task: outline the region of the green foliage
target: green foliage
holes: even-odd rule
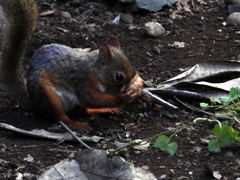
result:
[[[221,149],[220,148],[219,142],[217,140],[213,139],[209,141],[208,146],[208,150],[211,151],[216,152],[220,152]]]
[[[231,88],[229,94],[230,97],[235,98],[239,98],[240,96],[240,88],[238,87],[234,88]]]
[[[240,142],[239,132],[232,127],[228,125],[221,123],[219,124],[217,124],[212,131],[212,135],[216,136],[216,139],[213,139],[209,142],[208,147],[208,148],[210,151],[219,152],[221,147],[223,147],[231,144],[235,142]]]
[[[218,124],[213,128],[212,133],[216,138],[209,141],[208,148],[211,151],[218,152],[220,151],[222,146],[223,147],[229,145],[236,142],[240,143],[239,131],[233,128],[232,126],[236,123],[240,124],[239,114],[240,106],[240,88],[236,87],[237,88],[231,88],[229,94],[226,96],[224,96],[219,99],[219,103],[218,104],[216,100],[212,99],[211,99],[209,104],[207,103],[200,103],[201,108],[214,110],[215,112],[211,118],[206,120],[213,122],[218,122]],[[227,125],[218,121],[218,118],[224,119],[228,120],[231,125]]]
[[[200,103],[200,107],[203,108],[208,108],[209,106],[209,104],[207,103]]]
[[[176,142],[170,142],[171,138],[167,137],[169,136],[164,135],[160,135],[160,137],[159,135],[155,142],[154,147],[156,147],[167,153],[171,155],[174,155],[176,153],[178,146]]]

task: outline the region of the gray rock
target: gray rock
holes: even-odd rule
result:
[[[60,14],[60,15],[66,19],[71,19],[71,14],[69,12],[65,11],[61,11]]]
[[[225,157],[230,158],[234,157],[233,152],[229,151],[227,151],[224,155]]]
[[[228,17],[227,20],[227,24],[236,25],[240,25],[240,13],[238,12],[233,12],[235,13],[231,13]]]
[[[158,37],[164,34],[165,34],[165,30],[163,26],[160,23],[156,22],[147,22],[146,24],[145,22],[144,29],[145,34],[151,37]]]
[[[167,179],[167,175],[162,175],[157,179],[160,180],[166,180]]]
[[[137,3],[138,8],[143,9],[145,9],[151,11],[157,11],[161,9],[162,9],[163,6],[168,5],[170,6],[171,5],[177,2],[177,0],[136,0],[136,5]]]
[[[127,180],[125,179],[132,180],[158,180],[155,176],[147,170],[143,168],[136,167],[131,163],[128,162],[122,158],[118,156],[110,157],[107,155],[106,151],[98,150],[82,150],[75,156],[73,160],[66,159],[55,165],[51,168],[39,176],[38,180],[68,180],[107,180],[105,179],[111,180],[115,179],[122,180]]]
[[[122,13],[120,19],[121,17],[121,21],[126,23],[131,24],[133,23],[133,16],[130,14],[126,13]]]
[[[141,9],[145,9],[149,11],[157,11],[161,9],[162,9],[163,6],[168,5],[170,6],[171,5],[177,2],[177,0],[118,0],[119,2],[126,3],[136,3],[137,7]]]

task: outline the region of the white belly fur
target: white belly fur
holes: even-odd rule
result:
[[[75,94],[62,90],[58,90],[54,88],[55,93],[59,96],[64,104],[65,110],[66,111],[73,109],[75,106],[79,104],[78,99]]]

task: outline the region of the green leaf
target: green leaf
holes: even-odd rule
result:
[[[209,107],[209,104],[205,103],[200,103],[200,107],[202,108],[206,108]]]
[[[170,143],[168,144],[168,148],[166,150],[167,153],[171,155],[174,155],[176,153],[178,146],[179,145],[175,142]]]
[[[174,155],[176,153],[178,146],[176,142],[171,142],[170,144],[170,138],[168,136],[164,135],[160,135],[160,137],[159,135],[155,142],[154,147],[156,147],[165,152],[171,155]]]
[[[217,103],[218,102],[214,99],[210,99],[211,104],[216,105]]]
[[[216,140],[213,139],[209,141],[208,146],[208,150],[211,151],[216,152],[220,152],[221,149],[220,148],[219,142]]]
[[[221,123],[221,127],[219,124],[216,125],[212,131],[212,134],[216,136],[217,136],[219,145],[221,147],[234,143],[237,140],[239,132],[230,126],[229,126],[225,124]]]
[[[221,96],[223,97],[219,98],[219,101],[223,104],[229,104],[232,100],[232,98],[228,96]]]
[[[235,137],[235,141],[238,143],[240,143],[240,137]]]
[[[229,94],[229,95],[231,98],[235,98],[240,97],[240,88],[238,87],[234,87],[236,88],[231,88]]]

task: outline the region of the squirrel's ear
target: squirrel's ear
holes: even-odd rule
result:
[[[115,47],[119,49],[120,49],[120,44],[118,40],[114,37],[109,38],[106,42],[105,40],[105,42],[107,45]]]
[[[104,43],[100,46],[99,51],[100,56],[107,57],[111,57],[111,51],[108,45],[108,44],[105,43],[107,42]]]

